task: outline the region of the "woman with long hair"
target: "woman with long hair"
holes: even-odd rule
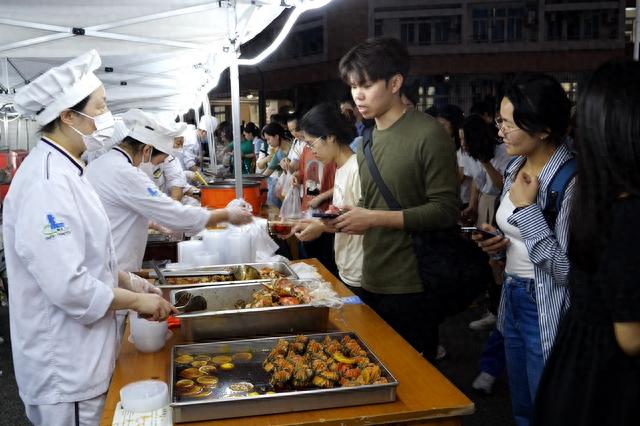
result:
[[[534,423],[547,426],[560,425],[640,425],[640,413],[637,408],[640,398],[640,266],[637,250],[640,233],[637,223],[640,212],[640,64],[636,62],[608,62],[597,69],[583,87],[577,110],[577,162],[578,178],[571,224],[569,257],[573,265],[570,283],[572,305],[560,328],[556,342],[541,381],[534,416]]]

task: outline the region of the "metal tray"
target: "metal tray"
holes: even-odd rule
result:
[[[322,340],[326,335],[338,339],[345,335],[349,335],[358,341],[372,362],[379,365],[383,374],[390,383],[343,388],[298,390],[284,391],[271,394],[263,394],[268,388],[268,375],[261,367],[268,353],[275,345],[279,337],[175,346],[172,352],[169,383],[174,421],[178,423],[280,413],[392,402],[396,400],[397,380],[355,333],[339,332],[335,333],[307,334],[310,339]],[[174,384],[178,374],[178,368],[173,360],[178,356],[184,354],[232,354],[239,352],[252,352],[253,360],[236,362],[234,370],[216,373],[220,381],[212,394],[204,398],[187,398],[174,395]],[[261,395],[251,396],[231,391],[228,385],[241,381],[252,382]],[[291,341],[295,336],[283,337]]]
[[[183,314],[177,316],[180,320],[182,334],[186,340],[195,342],[228,338],[239,338],[253,336],[273,336],[279,334],[289,334],[293,333],[327,331],[328,325],[329,308],[307,304],[245,309],[235,309],[234,304],[240,299],[247,301],[251,300],[253,292],[262,287],[262,282],[255,281],[247,283],[227,285],[221,284],[206,287],[192,288],[188,290],[191,294],[203,296],[207,302],[207,310]],[[185,289],[180,286],[180,290],[171,290],[169,300],[175,304],[176,294]]]
[[[252,266],[257,269],[267,268],[271,268],[289,278],[298,279],[297,275],[286,262],[268,262],[266,263],[249,263],[237,264],[215,265],[202,267],[183,269],[169,269],[165,268],[161,269],[162,274],[165,278],[170,277],[183,277],[214,274],[217,272],[230,273],[233,268],[238,266],[247,265]],[[214,285],[224,285],[254,282],[268,282],[272,280],[268,279],[235,281],[209,282],[205,282],[193,284],[173,285],[163,285],[156,279],[155,286],[162,290],[164,299],[169,300],[171,290],[199,288]],[[149,278],[157,278],[156,271],[150,271]]]

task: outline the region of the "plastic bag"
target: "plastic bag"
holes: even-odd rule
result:
[[[293,219],[302,217],[301,206],[300,189],[298,185],[293,185],[289,190],[284,200],[280,209],[280,217],[284,219]]]
[[[344,305],[342,298],[336,293],[328,282],[320,280],[312,280],[310,281],[305,281],[302,283],[308,290],[310,298],[310,304],[314,306],[324,306],[332,308],[340,308]]]

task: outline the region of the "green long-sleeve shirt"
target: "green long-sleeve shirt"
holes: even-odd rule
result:
[[[403,209],[405,230],[373,228],[365,232],[363,243],[364,253],[362,287],[372,292],[386,294],[404,294],[424,291],[419,275],[417,261],[410,232],[438,229],[450,227],[457,222],[460,207],[455,148],[451,139],[436,120],[419,111],[409,110],[392,126],[383,130],[374,130],[372,151],[375,161],[386,184]],[[361,207],[374,210],[390,210],[371,176],[360,144],[357,154],[362,190]]]

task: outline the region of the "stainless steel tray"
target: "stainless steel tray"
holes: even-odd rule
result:
[[[252,266],[257,269],[267,268],[271,268],[289,278],[298,279],[297,275],[286,262],[268,262],[266,263],[249,263],[237,264],[215,265],[202,267],[183,269],[171,269],[163,268],[161,271],[164,277],[185,277],[203,275],[212,275],[219,271],[228,273],[235,267],[243,265],[247,265]],[[214,285],[224,285],[253,282],[267,282],[271,281],[270,279],[235,281],[209,282],[205,282],[193,284],[171,285],[163,285],[156,279],[155,285],[162,290],[164,299],[169,300],[171,290],[186,289],[190,289]],[[150,271],[149,278],[157,278],[156,271]]]
[[[178,423],[270,414],[391,402],[396,401],[397,380],[355,333],[338,333],[307,334],[310,339],[322,340],[326,335],[338,339],[345,335],[349,335],[358,341],[372,362],[379,365],[383,375],[390,383],[355,387],[283,391],[270,394],[264,394],[269,388],[268,375],[261,367],[268,353],[275,345],[279,337],[175,346],[172,352],[169,383],[174,421]],[[185,354],[232,354],[239,352],[250,352],[254,355],[252,361],[236,362],[234,370],[216,373],[219,380],[218,384],[211,395],[205,398],[187,398],[176,396],[174,392],[174,384],[178,374],[178,368],[174,361],[177,356]],[[249,396],[231,391],[228,385],[242,381],[249,381],[261,395]],[[283,337],[291,341],[295,336]]]
[[[327,331],[328,325],[329,308],[307,304],[246,309],[235,309],[234,304],[241,299],[247,301],[251,300],[253,292],[258,289],[262,288],[263,282],[255,282],[228,285],[224,284],[217,284],[212,286],[187,289],[191,294],[203,296],[207,302],[207,310],[183,314],[177,316],[180,320],[182,334],[186,340],[195,342],[228,338],[239,338],[253,336],[273,336],[279,334],[289,334],[293,333]],[[176,294],[185,289],[180,286],[180,290],[171,290],[169,300],[175,304]]]

